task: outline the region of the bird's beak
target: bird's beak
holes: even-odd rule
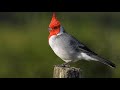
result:
[[[49,31],[53,29],[49,27],[48,30]]]
[[[53,29],[49,27],[48,30],[49,32]]]

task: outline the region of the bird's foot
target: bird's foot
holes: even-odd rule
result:
[[[59,67],[69,67],[71,66],[67,63],[64,63],[60,65],[56,65]]]

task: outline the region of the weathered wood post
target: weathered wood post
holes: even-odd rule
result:
[[[80,68],[70,67],[54,66],[53,77],[54,78],[81,78],[81,73]]]

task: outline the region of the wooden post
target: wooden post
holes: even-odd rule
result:
[[[81,78],[81,74],[80,69],[81,68],[69,67],[56,66],[54,67],[53,78]]]

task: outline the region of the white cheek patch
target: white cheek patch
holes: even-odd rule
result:
[[[64,33],[64,29],[61,25],[60,28],[60,32],[56,35],[60,35]]]

